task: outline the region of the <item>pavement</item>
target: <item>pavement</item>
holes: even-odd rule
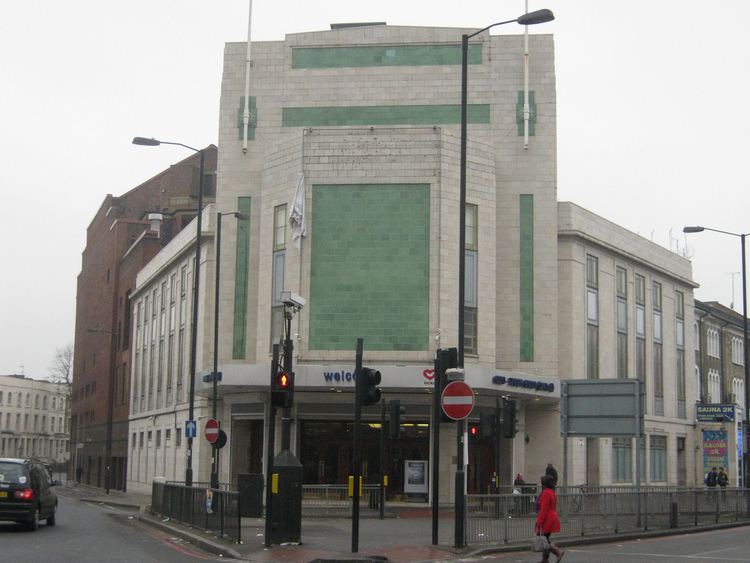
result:
[[[138,511],[141,522],[161,529],[172,535],[195,544],[210,553],[243,561],[263,562],[270,561],[307,562],[379,561],[408,562],[451,561],[507,551],[526,551],[529,547],[524,543],[517,545],[491,545],[480,548],[470,546],[459,549],[453,547],[454,529],[454,516],[452,512],[441,512],[439,520],[438,546],[431,545],[432,531],[431,509],[425,505],[416,505],[409,503],[388,505],[392,517],[381,520],[377,518],[360,518],[358,552],[352,554],[352,520],[348,518],[302,518],[301,544],[295,545],[274,545],[269,548],[264,547],[265,520],[258,518],[243,518],[241,522],[243,543],[239,544],[210,532],[191,527],[150,512],[150,495],[110,490],[109,496],[101,489],[83,486],[65,487],[65,494],[81,501]],[[580,538],[576,540],[555,542],[562,546],[598,543],[731,527],[750,523],[741,522],[681,529]]]

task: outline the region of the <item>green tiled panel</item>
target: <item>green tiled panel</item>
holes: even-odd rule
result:
[[[455,124],[460,123],[460,105],[409,105],[407,106],[352,106],[330,107],[295,107],[283,108],[282,123],[284,127],[393,125],[404,124],[418,125]],[[470,104],[467,109],[467,122],[477,124],[490,122],[490,104]]]
[[[365,350],[427,350],[429,338],[429,211],[430,190],[428,184],[360,184],[356,185],[314,185],[312,189],[312,208],[310,296],[310,348],[317,350],[354,350],[357,336],[364,338]]]
[[[292,48],[292,68],[296,69],[307,68],[329,68],[393,66],[448,65],[461,65],[461,44],[448,45],[389,45],[345,47]],[[482,64],[482,44],[469,44],[468,64]]]
[[[245,215],[245,218],[237,218],[236,255],[233,330],[233,359],[246,359],[246,351],[247,299],[249,266],[249,242],[251,197],[238,197],[237,210]]]
[[[524,132],[523,106],[524,100],[524,91],[518,91],[517,94],[516,117],[517,125],[517,132],[518,136],[523,136]],[[529,136],[535,136],[535,127],[537,119],[537,107],[535,101],[535,95],[534,91],[529,91],[529,107],[530,111],[529,120]]]
[[[519,207],[520,219],[520,303],[520,360],[526,362],[534,361],[534,206],[533,195],[520,195]]]
[[[254,140],[254,135],[257,124],[257,120],[256,97],[250,96],[249,115],[248,140]],[[238,131],[239,139],[242,140],[244,132],[243,116],[245,100],[245,96],[240,96],[240,103],[238,113]]]

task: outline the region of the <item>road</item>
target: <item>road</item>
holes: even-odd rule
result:
[[[567,548],[563,563],[732,563],[750,562],[750,529],[746,526],[731,529],[673,536]],[[473,558],[466,558],[458,560],[463,562],[497,560],[509,563],[535,563],[541,560],[540,554],[526,552],[489,555]],[[550,561],[554,562],[556,558],[550,555]]]
[[[220,557],[204,552],[192,545],[139,522],[134,511],[100,505],[92,505],[72,498],[64,490],[58,492],[59,504],[55,527],[48,527],[42,522],[36,532],[28,532],[22,527],[12,523],[0,522],[0,560],[27,563],[81,563],[85,562],[162,563],[201,561],[219,561]]]

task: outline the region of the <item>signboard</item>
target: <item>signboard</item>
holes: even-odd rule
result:
[[[713,467],[721,467],[728,468],[729,461],[728,436],[726,431],[722,430],[703,430],[703,463],[704,475],[708,473]]]
[[[197,434],[196,432],[197,428],[196,420],[185,420],[185,438],[195,438]]]
[[[731,404],[698,404],[696,407],[696,411],[697,421],[702,422],[720,422],[735,421],[735,406]]]
[[[211,418],[206,421],[204,433],[205,437],[208,442],[213,444],[218,439],[219,435],[219,423],[215,419]]]
[[[635,436],[642,432],[643,401],[641,380],[636,379],[602,379],[598,380],[562,380],[561,411],[561,430],[563,435],[596,437]]]
[[[404,479],[404,493],[411,494],[428,494],[428,483],[427,479],[428,471],[428,461],[424,460],[404,460],[404,467],[405,472]]]
[[[454,420],[460,420],[464,419],[470,414],[474,407],[475,401],[474,393],[471,387],[462,381],[454,381],[446,385],[441,396],[441,405],[444,413],[450,418]]]

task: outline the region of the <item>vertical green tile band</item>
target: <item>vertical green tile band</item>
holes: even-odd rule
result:
[[[527,362],[534,362],[534,206],[533,195],[523,194],[519,196],[520,234],[520,246],[519,250],[520,258],[520,293],[519,297],[520,313],[520,361]]]
[[[249,263],[249,244],[251,197],[238,197],[237,209],[246,217],[236,219],[237,226],[236,247],[234,297],[233,338],[233,346],[232,359],[246,359],[247,299],[248,291]]]
[[[296,48],[292,48],[292,69],[310,68],[312,69],[325,68],[370,67],[387,66],[461,65],[461,44],[440,44],[438,45],[375,45],[371,46]],[[482,64],[482,44],[469,44],[468,64]]]
[[[524,91],[517,91],[517,98],[516,111],[517,133],[518,136],[523,136],[524,132],[524,118],[523,113],[524,95]],[[529,120],[529,136],[535,136],[535,127],[537,120],[537,107],[535,101],[535,91],[529,91],[529,107],[530,111]]]
[[[357,337],[363,337],[365,350],[427,350],[429,342],[429,232],[430,188],[429,184],[357,184],[353,185],[314,185],[312,189],[312,210],[310,294],[310,348],[316,350],[354,350]]]
[[[416,125],[460,124],[461,106],[457,105],[412,105],[390,106],[339,106],[317,107],[288,107],[282,109],[282,127],[347,126],[393,125],[405,124]],[[471,124],[490,124],[490,104],[470,104],[467,108],[467,122]]]

